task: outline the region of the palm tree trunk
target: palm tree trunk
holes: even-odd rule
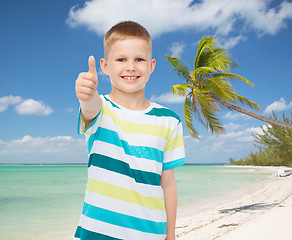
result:
[[[280,127],[292,130],[292,125],[287,123],[269,118],[258,114],[245,109],[239,107],[226,102],[220,99],[221,98],[212,97],[216,102],[228,108],[229,109],[234,110],[236,111],[252,117],[262,121],[265,122],[269,123],[272,125],[280,126]]]

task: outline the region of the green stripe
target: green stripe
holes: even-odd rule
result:
[[[78,226],[74,236],[76,238],[78,238],[82,240],[115,240],[121,240],[121,239],[108,236],[98,233],[87,230],[79,226]]]
[[[122,227],[137,230],[143,232],[155,234],[166,234],[166,222],[157,222],[126,215],[108,210],[84,203],[83,211],[82,214],[88,217],[93,219],[111,224]]]
[[[176,118],[179,122],[178,123],[182,122],[181,121],[180,118],[176,113],[169,109],[165,108],[154,108],[149,112],[144,114],[149,115],[151,115],[159,117],[172,117]]]
[[[132,178],[134,178],[137,183],[149,184],[151,185],[160,186],[160,175],[156,173],[147,172],[139,170],[133,169],[131,169],[129,164],[125,162],[106,156],[94,153],[90,155],[88,166],[90,167],[91,165],[105,169],[111,171],[128,176]]]

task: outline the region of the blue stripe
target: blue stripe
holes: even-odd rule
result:
[[[83,211],[82,214],[90,218],[104,222],[122,227],[136,230],[148,233],[157,234],[166,234],[166,229],[167,225],[166,222],[157,222],[139,218],[119,213],[104,209],[84,203]]]
[[[88,154],[90,154],[94,141],[95,137],[95,134],[91,134],[93,135],[90,135],[89,139],[88,137],[87,146]]]
[[[167,170],[175,168],[184,164],[185,162],[185,158],[182,158],[174,161],[168,162],[163,164],[163,170]]]
[[[133,156],[137,158],[141,158],[150,160],[154,160],[160,163],[164,162],[163,161],[164,152],[159,150],[155,148],[142,146],[137,146],[129,145],[127,141],[121,140],[117,132],[110,130],[105,128],[99,127],[97,131],[95,136],[95,140],[97,140],[111,144],[115,145],[119,147],[123,148],[126,154],[129,155]]]

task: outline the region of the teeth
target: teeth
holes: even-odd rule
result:
[[[132,80],[138,78],[135,76],[133,77],[124,77],[124,79],[128,80]]]

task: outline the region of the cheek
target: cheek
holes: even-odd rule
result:
[[[116,65],[111,65],[111,68],[109,69],[109,73],[114,76],[119,75],[121,74],[121,70],[122,71],[120,66]]]

